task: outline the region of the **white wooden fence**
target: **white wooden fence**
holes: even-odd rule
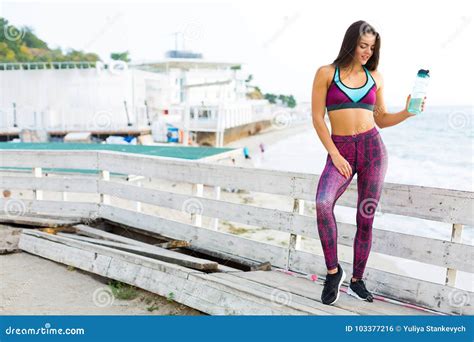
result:
[[[0,167],[30,168],[32,172],[0,177],[0,189],[14,189],[33,190],[34,198],[29,200],[12,198],[0,200],[0,210],[7,211],[9,201],[21,200],[25,213],[61,214],[86,218],[99,217],[147,231],[190,242],[193,247],[237,261],[270,261],[273,266],[300,272],[326,274],[324,257],[299,249],[297,241],[303,236],[319,240],[315,217],[303,214],[303,201],[314,201],[319,175],[220,165],[207,162],[178,160],[108,151],[62,151],[2,150],[0,154]],[[473,245],[461,243],[461,233],[464,225],[474,226],[473,211],[473,192],[389,183],[385,183],[382,198],[384,213],[394,214],[448,223],[452,225],[452,236],[450,241],[373,228],[373,252],[438,266],[446,269],[446,280],[444,284],[427,281],[368,267],[364,274],[369,288],[375,289],[378,294],[451,314],[474,314],[473,305],[474,293],[456,287],[457,270],[474,274]],[[202,185],[230,188],[288,196],[294,200],[294,211],[284,211],[202,197]],[[274,245],[207,228],[201,227],[201,215],[290,233],[288,247]],[[182,211],[184,201],[196,201],[201,211],[192,225],[141,212],[138,207],[124,209],[111,204],[110,196]],[[110,173],[127,174],[194,184],[194,195],[186,195],[116,182]],[[67,195],[63,195],[63,201],[42,200],[42,191],[89,193],[101,194],[98,202],[66,202]],[[88,169],[98,170],[97,177],[42,177],[44,168]],[[339,245],[352,246],[356,226],[338,222]],[[357,202],[357,189],[354,181],[336,203],[342,206],[355,207]],[[352,264],[341,262],[342,267],[351,275]]]

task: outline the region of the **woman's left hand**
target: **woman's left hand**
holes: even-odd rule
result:
[[[409,94],[406,101],[405,112],[406,112],[408,116],[416,116],[416,114],[410,113],[408,110],[409,103],[411,98],[411,94]],[[421,112],[425,111],[424,110],[425,102],[427,97],[425,96],[423,99],[421,106]]]

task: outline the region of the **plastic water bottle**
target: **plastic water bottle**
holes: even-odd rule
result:
[[[408,107],[408,112],[415,114],[421,114],[421,106],[425,97],[427,88],[429,81],[430,76],[429,75],[429,70],[420,69],[417,74],[415,82]]]

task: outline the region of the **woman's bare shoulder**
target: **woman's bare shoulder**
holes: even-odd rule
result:
[[[327,64],[329,65],[323,65],[318,68],[317,71],[316,75],[319,77],[321,77],[321,81],[324,81],[328,86],[332,80],[333,74],[334,74],[335,68],[332,64]]]
[[[377,85],[377,88],[379,88],[383,87],[383,77],[381,72],[379,72],[381,71],[377,69],[372,71],[371,70],[371,74],[375,81]]]
[[[327,74],[331,74],[335,71],[335,67],[331,64],[326,64],[328,65],[323,65],[318,68],[318,72],[320,69],[323,73]]]

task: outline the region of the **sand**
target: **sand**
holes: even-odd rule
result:
[[[161,296],[136,288],[136,298],[128,300],[116,299],[108,286],[108,279],[46,259],[25,252],[9,253],[0,256],[0,315],[141,315],[204,315],[199,311],[188,307]],[[17,230],[2,226],[0,230],[1,239],[0,245],[4,244],[4,237]]]

